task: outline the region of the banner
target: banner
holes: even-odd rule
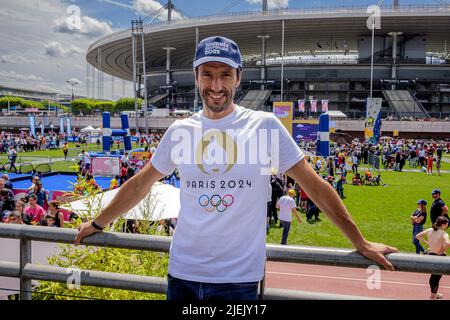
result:
[[[70,136],[71,134],[71,127],[70,118],[68,117],[66,118],[67,122],[67,135]]]
[[[30,133],[32,136],[36,136],[35,127],[35,120],[34,116],[29,116],[30,128]]]
[[[319,124],[317,122],[313,123],[312,123],[308,121],[302,121],[299,123],[293,123],[292,126],[292,135],[296,143],[300,143],[302,140],[305,141],[316,141],[318,133]]]
[[[303,99],[299,100],[298,99],[298,104],[299,112],[300,112],[304,113],[305,111],[305,100]]]
[[[279,118],[289,118],[289,117],[292,107],[288,105],[274,105],[273,110],[274,115]]]
[[[322,113],[324,113],[328,112],[328,108],[329,100],[322,100],[321,104],[322,106]]]
[[[381,114],[382,98],[367,98],[366,105],[366,110],[365,133],[365,138],[370,140],[375,143],[378,143],[381,133]]]
[[[62,116],[60,119],[60,133],[64,134],[64,119]]]
[[[317,112],[317,100],[312,100],[310,101],[311,107],[311,112],[315,112],[313,113]]]
[[[41,122],[40,127],[41,135],[44,135],[44,124],[45,123]]]

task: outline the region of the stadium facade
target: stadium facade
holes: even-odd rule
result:
[[[191,109],[198,100],[192,70],[192,64],[196,43],[207,36],[222,35],[235,40],[240,46],[244,59],[244,69],[242,85],[237,93],[237,102],[255,109],[271,110],[272,102],[305,100],[307,114],[310,100],[317,100],[320,108],[320,102],[326,98],[330,110],[340,110],[350,118],[365,118],[366,99],[369,95],[371,79],[372,31],[368,27],[372,21],[366,7],[339,7],[334,8],[291,9],[255,12],[245,12],[204,17],[188,18],[144,26],[145,72],[142,67],[142,50],[141,37],[136,37],[136,80],[140,88],[146,79],[148,102],[158,107],[170,106]],[[373,97],[383,98],[382,115],[397,118],[432,118],[447,119],[450,115],[450,12],[450,6],[436,5],[420,5],[402,6],[382,7],[374,34]],[[90,65],[108,74],[129,81],[133,81],[132,35],[131,28],[98,40],[89,47],[86,58]],[[137,92],[142,97],[144,89]]]

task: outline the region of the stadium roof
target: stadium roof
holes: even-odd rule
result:
[[[267,44],[267,53],[281,54],[282,19],[285,21],[285,55],[295,55],[312,50],[317,53],[319,41],[324,51],[333,52],[358,51],[358,39],[362,36],[370,36],[371,32],[366,25],[369,14],[366,7],[341,7],[340,8],[290,9],[270,11],[264,14],[260,12],[246,12],[178,20],[144,26],[147,71],[165,71],[166,53],[163,47],[173,47],[177,49],[172,52],[171,63],[172,69],[190,69],[194,55],[197,27],[200,39],[205,37],[218,34],[229,37],[239,44],[243,55],[247,57],[259,57],[262,43],[257,35],[270,35]],[[439,52],[450,51],[450,6],[428,5],[417,5],[413,6],[403,6],[396,9],[383,6],[381,14],[381,29],[375,31],[376,35],[385,35],[391,32],[402,32],[409,35],[426,35],[428,52]],[[111,75],[128,80],[132,80],[131,30],[128,29],[103,38],[92,44],[88,50],[86,58],[91,65]],[[137,58],[141,62],[141,44],[139,40]]]

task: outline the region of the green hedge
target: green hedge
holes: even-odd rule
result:
[[[23,108],[29,108],[48,109],[49,102],[47,101],[37,102],[38,101],[29,100],[18,97],[11,96],[8,96],[0,98],[0,108],[8,108],[8,101],[10,106],[10,107],[15,106],[20,106]],[[55,107],[66,112],[68,111],[68,107],[62,105],[52,101],[50,101],[50,105],[53,109]]]
[[[118,112],[128,110],[134,110],[134,98],[121,98],[115,102],[94,100],[95,99],[79,99],[72,101],[71,105],[73,113],[78,114],[81,112],[85,114],[89,114],[95,112],[97,109],[101,112],[105,111],[114,112]],[[141,107],[143,103],[142,99],[138,99],[138,106]]]

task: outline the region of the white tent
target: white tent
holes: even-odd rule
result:
[[[171,185],[160,183],[159,182],[154,184],[149,195],[147,196],[139,203],[125,214],[124,217],[128,219],[147,220],[154,221],[178,217],[178,215],[180,208],[180,190]],[[115,189],[99,194],[93,199],[85,198],[71,202],[62,206],[83,216],[93,215],[91,211],[103,208],[110,203],[119,190],[120,189]]]
[[[85,133],[91,133],[96,131],[96,129],[90,125],[86,127],[81,129],[80,132]]]
[[[343,112],[335,110],[330,110],[326,113],[328,114],[330,118],[341,118],[346,119],[347,117]]]

